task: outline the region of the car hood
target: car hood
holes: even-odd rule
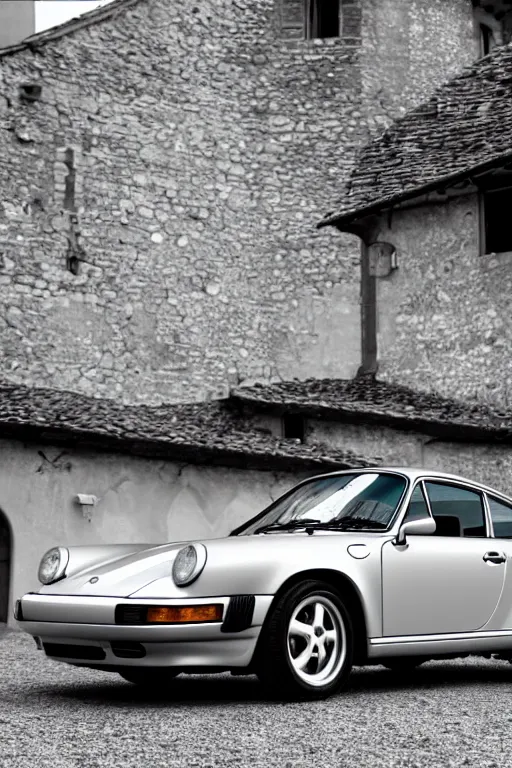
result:
[[[194,597],[208,595],[252,593],[274,573],[294,572],[311,568],[334,568],[344,570],[343,562],[350,568],[380,551],[384,539],[390,539],[390,534],[350,532],[336,533],[318,531],[311,535],[297,531],[277,534],[243,536],[175,543],[148,548],[114,559],[105,546],[105,563],[84,568],[54,584],[42,587],[40,593],[48,594],[153,598],[162,597]],[[178,589],[171,578],[172,565],[177,552],[188,543],[203,543],[207,550],[207,563],[200,577],[189,587]],[[71,562],[74,548],[70,548]]]

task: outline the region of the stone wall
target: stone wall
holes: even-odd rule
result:
[[[382,457],[384,466],[416,467],[451,473],[488,485],[512,497],[512,446],[487,443],[456,443],[414,432],[406,432],[384,427],[363,424],[353,425],[315,420],[308,420],[308,439],[321,440],[327,445],[338,448],[350,446],[353,450],[372,452]]]
[[[512,497],[512,446],[493,443],[491,437],[487,443],[454,442],[418,432],[365,423],[352,424],[305,416],[305,443],[320,443],[328,448],[353,450],[359,455],[380,457],[382,466],[421,467],[464,476],[495,488]],[[274,414],[254,414],[254,421],[277,435],[282,435],[282,417]]]
[[[304,475],[195,466],[112,454],[99,454],[60,447],[28,445],[15,441],[0,440],[0,508],[11,526],[13,541],[10,594],[10,602],[23,593],[37,587],[37,567],[42,554],[52,546],[146,542],[155,544],[198,538],[215,538],[225,535],[258,512],[300,480]],[[90,521],[85,518],[74,497],[79,493],[96,495],[99,501],[93,509]]]
[[[477,194],[469,194],[447,201],[393,212],[390,228],[388,217],[383,216],[373,234],[373,239],[392,243],[397,248],[398,268],[388,277],[377,279],[379,378],[403,384],[418,390],[435,391],[445,396],[464,400],[473,399],[510,408],[512,392],[509,361],[507,353],[512,335],[512,321],[510,317],[510,296],[512,291],[511,254],[481,256],[479,249],[479,210]]]
[[[69,389],[136,402],[185,401],[225,395],[230,386],[245,381],[315,377],[352,377],[360,364],[359,242],[328,228],[317,232],[314,225],[335,203],[358,147],[402,108],[418,100],[472,55],[469,2],[446,0],[429,3],[405,0],[342,0],[346,37],[319,41],[290,40],[281,28],[280,5],[269,0],[200,0],[191,5],[163,0],[139,0],[110,19],[0,58],[0,348],[2,377],[14,382]],[[433,53],[433,40],[444,39],[446,48]]]
[[[472,5],[469,0],[410,0],[406,3],[395,0],[367,0],[364,5],[363,27],[365,31],[362,54],[365,63],[362,80],[365,103],[376,107],[368,113],[369,126],[374,134],[382,125],[382,113],[395,118],[417,105],[440,84],[459,73],[463,67],[472,64],[479,55],[479,37],[475,26]]]

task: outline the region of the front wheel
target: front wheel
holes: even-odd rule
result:
[[[176,670],[168,668],[142,668],[125,669],[119,672],[120,676],[126,681],[138,686],[150,689],[156,688],[163,689],[166,685],[170,681],[180,674],[180,670]]]
[[[258,649],[257,674],[266,689],[274,696],[287,699],[315,699],[324,698],[340,690],[346,684],[352,667],[353,647],[353,630],[349,614],[342,599],[332,586],[321,581],[309,580],[291,588],[278,599],[264,628]]]

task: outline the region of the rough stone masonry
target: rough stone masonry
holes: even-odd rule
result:
[[[73,390],[135,402],[181,401],[223,396],[234,383],[295,377],[351,377],[360,364],[359,242],[354,238],[314,227],[335,200],[361,143],[477,56],[470,0],[341,0],[340,37],[311,41],[289,35],[284,20],[295,0],[198,0],[186,4],[172,0],[118,0],[60,33],[45,33],[0,54],[0,346],[2,378],[11,382]]]

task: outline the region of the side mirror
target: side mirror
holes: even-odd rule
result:
[[[397,536],[394,542],[395,545],[402,545],[406,543],[406,535],[432,535],[436,530],[436,522],[430,517],[403,523],[400,528]]]

